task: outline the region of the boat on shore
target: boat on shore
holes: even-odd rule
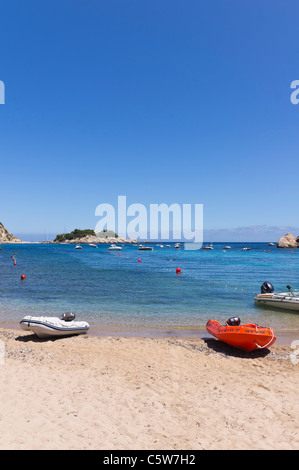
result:
[[[49,317],[43,316],[39,317],[29,316],[25,316],[20,322],[21,328],[25,331],[31,331],[36,334],[40,338],[44,338],[75,335],[84,334],[88,331],[89,327],[88,323],[84,321],[74,321],[75,316],[73,313],[70,320],[68,320],[66,315],[61,318],[66,318],[65,320],[57,317]]]
[[[219,340],[236,348],[247,352],[251,352],[258,349],[262,349],[270,347],[277,340],[273,330],[268,327],[263,327],[257,324],[247,323],[241,326],[241,320],[237,317],[233,317],[227,321],[226,325],[221,325],[217,320],[209,320],[206,325],[206,328],[209,333]]]
[[[293,291],[290,285],[286,285],[288,291],[284,292],[275,293],[273,285],[267,281],[262,284],[261,289],[261,293],[256,295],[254,299],[255,304],[257,305],[290,310],[299,311],[299,291],[297,290]]]

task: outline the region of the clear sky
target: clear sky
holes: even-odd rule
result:
[[[291,82],[299,79],[298,1],[264,0],[50,0],[10,0],[0,4],[0,79],[5,83],[5,104],[0,106],[0,220],[13,234],[59,233],[77,228],[94,228],[96,224],[95,207],[102,203],[116,204],[118,195],[126,195],[129,203],[179,203],[204,204],[204,228],[211,230],[256,226],[299,226],[298,211],[299,106],[291,103]]]

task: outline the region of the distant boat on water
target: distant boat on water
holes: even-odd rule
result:
[[[77,245],[76,244],[75,249],[82,249],[82,246],[81,245]]]
[[[204,249],[209,250],[213,250],[214,249],[213,244],[214,243],[210,243],[210,245],[205,246]]]

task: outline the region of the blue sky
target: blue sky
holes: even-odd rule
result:
[[[96,225],[95,208],[100,203],[116,204],[118,195],[126,195],[129,203],[179,203],[204,204],[204,229],[213,231],[252,226],[298,227],[298,190],[299,106],[291,103],[291,81],[299,79],[298,1],[184,0],[143,0],[68,0],[34,1],[11,0],[1,4],[0,31],[0,79],[5,83],[5,104],[0,106],[0,220],[13,234],[53,234]]]

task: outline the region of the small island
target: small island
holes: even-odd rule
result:
[[[115,232],[105,230],[101,232],[96,232],[91,229],[76,229],[69,233],[58,234],[52,243],[65,243],[84,244],[88,244],[92,243],[95,244],[106,243],[110,244],[115,243],[137,243],[137,240],[131,239],[127,239],[119,237]]]

